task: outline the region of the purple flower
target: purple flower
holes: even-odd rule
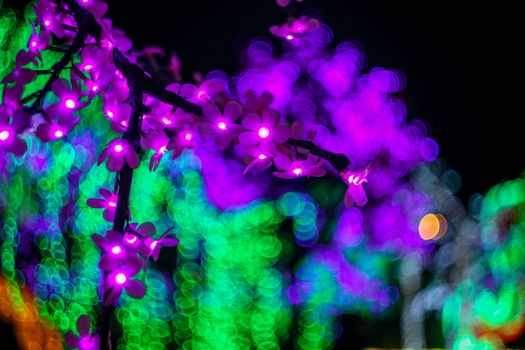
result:
[[[316,156],[309,154],[305,160],[297,160],[293,161],[283,154],[279,153],[274,159],[275,166],[282,171],[278,172],[273,172],[274,175],[281,178],[288,179],[305,176],[320,177],[324,176],[326,173],[326,169],[323,168],[324,160]]]
[[[81,88],[81,81],[73,74],[71,74],[71,86],[66,79],[57,79],[52,84],[52,89],[54,93],[59,99],[60,101],[46,108],[46,111],[51,118],[65,114],[73,114],[73,112],[86,106],[86,103],[82,103],[80,99],[82,95]]]
[[[102,236],[95,234],[92,237],[93,240],[99,247],[102,250],[103,254],[99,263],[100,268],[106,271],[111,271],[118,268],[123,264],[129,266],[133,266],[139,269],[142,268],[142,261],[137,255],[137,251],[124,244],[123,236],[120,232],[113,230],[108,230],[104,236]]]
[[[9,112],[12,110],[6,105],[2,106],[0,106],[0,149],[6,150],[8,152],[12,153],[18,157],[21,157],[27,150],[27,146],[26,142],[18,137],[18,134],[24,131],[28,124],[31,116],[21,108],[18,109],[13,112]]]
[[[71,114],[63,114],[54,117],[55,121],[48,122],[46,121],[40,124],[37,128],[35,132],[36,136],[43,142],[47,142],[59,139],[64,137],[67,133],[73,129],[76,124],[80,121],[80,118],[75,117]]]
[[[114,221],[114,217],[117,205],[117,194],[112,192],[107,189],[103,188],[99,190],[99,194],[103,197],[101,198],[91,198],[87,200],[88,207],[97,208],[104,208],[103,216],[105,220],[112,223]]]
[[[278,125],[279,115],[277,111],[270,109],[265,109],[262,114],[262,118],[258,115],[254,113],[250,113],[244,116],[242,123],[243,127],[248,130],[239,134],[239,143],[245,148],[250,148],[256,146],[260,146],[262,150],[276,153],[276,146],[285,143],[289,136],[289,131],[286,125]]]
[[[155,261],[159,258],[160,250],[161,246],[171,247],[175,246],[179,243],[178,239],[169,237],[165,237],[170,233],[173,228],[170,228],[163,233],[158,239],[153,238],[156,234],[156,228],[153,223],[147,222],[137,227],[136,223],[130,224],[129,230],[143,237],[143,243],[140,249],[144,256],[148,257],[152,256]]]
[[[78,0],[78,2],[81,6],[85,8],[94,15],[97,19],[101,19],[103,15],[107,12],[108,8],[107,4],[101,1],[97,0]]]
[[[107,147],[103,150],[99,157],[98,162],[99,166],[105,159],[108,159],[106,165],[109,171],[116,172],[120,171],[126,162],[131,168],[137,168],[139,164],[139,159],[135,151],[132,147],[126,140],[120,139],[115,139],[109,143]]]
[[[61,38],[65,36],[65,30],[63,24],[63,18],[56,13],[56,9],[57,5],[53,2],[48,0],[39,0],[36,5],[34,11],[37,17],[37,22],[41,24],[45,29],[50,31],[58,37]]]
[[[368,168],[366,168],[360,172],[354,172],[349,170],[345,170],[341,172],[341,176],[344,181],[348,186],[345,196],[344,200],[346,207],[351,207],[354,203],[358,206],[362,206],[366,204],[368,200],[366,193],[363,187],[363,183],[368,181],[367,177],[368,173]]]
[[[69,348],[77,348],[81,350],[98,350],[100,341],[99,337],[94,334],[91,334],[90,331],[91,325],[89,317],[86,315],[81,315],[77,320],[76,326],[79,336],[75,335],[73,332],[69,331],[65,334],[65,339],[66,343]]]
[[[33,34],[30,38],[28,42],[28,48],[32,53],[36,53],[39,54],[39,51],[46,49],[48,47],[50,40],[50,33],[48,30],[42,29],[44,30],[40,30],[40,33],[33,32]]]
[[[216,134],[216,142],[218,146],[227,147],[231,142],[233,138],[232,131],[238,130],[239,126],[233,123],[240,117],[242,110],[242,106],[238,103],[234,101],[230,101],[225,105],[223,114],[215,104],[207,104],[203,106],[203,113],[204,115],[210,123],[211,129]]]
[[[155,170],[158,166],[164,154],[168,151],[167,146],[168,148],[169,139],[165,133],[161,131],[161,132],[152,131],[146,135],[146,137],[142,139],[143,147],[151,149],[155,152],[150,161],[149,167],[150,171]]]
[[[187,83],[182,86],[180,91],[180,95],[190,101],[201,105],[208,102],[211,102],[214,96],[223,91],[225,87],[225,82],[220,79],[212,79],[204,81],[199,87],[192,84]]]
[[[109,292],[104,303],[106,305],[110,305],[117,301],[124,289],[132,297],[137,299],[141,298],[145,295],[146,291],[144,284],[139,281],[130,279],[133,277],[142,269],[134,265],[123,265],[120,267],[114,269],[111,273],[107,274],[105,282],[106,288]]]
[[[32,81],[36,78],[37,74],[34,70],[27,68],[22,68],[30,63],[35,65],[37,64],[36,55],[32,53],[24,51],[20,51],[16,58],[15,65],[15,69],[2,80],[3,84],[12,83],[20,84],[24,85]]]
[[[248,164],[246,168],[243,173],[246,174],[252,171],[252,170],[258,172],[268,169],[272,164],[272,160],[275,155],[271,150],[263,150],[259,147],[254,147],[252,148],[248,148],[244,150],[245,155],[244,160]]]
[[[293,40],[298,37],[305,35],[309,30],[320,27],[320,22],[316,19],[310,18],[310,19],[305,16],[300,17],[280,26],[275,25],[270,28],[270,32],[277,37],[283,38],[289,41]]]

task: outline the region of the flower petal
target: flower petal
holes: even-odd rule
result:
[[[146,287],[141,282],[134,280],[130,280],[126,283],[125,288],[126,292],[132,297],[137,299],[141,298],[145,295],[146,291]]]

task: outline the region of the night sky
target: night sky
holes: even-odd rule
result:
[[[336,43],[350,39],[359,41],[365,49],[369,68],[379,66],[403,71],[407,78],[406,94],[409,117],[427,120],[431,130],[431,135],[441,145],[441,156],[462,176],[463,186],[458,196],[465,202],[475,193],[483,193],[500,181],[517,177],[525,167],[525,158],[522,154],[523,130],[519,125],[523,116],[523,54],[519,53],[523,40],[517,33],[520,26],[518,4],[509,5],[502,2],[486,4],[480,1],[463,1],[459,8],[456,1],[305,0],[299,10],[315,9],[333,29]],[[136,46],[153,45],[177,51],[182,60],[184,77],[189,80],[194,69],[203,72],[220,69],[232,74],[238,69],[238,54],[254,36],[268,35],[269,25],[282,23],[287,15],[275,5],[273,0],[204,0],[170,1],[162,0],[128,1],[110,1],[110,15],[116,26],[125,30]],[[377,322],[369,325],[348,315],[344,328],[360,327],[343,335],[353,342],[352,349],[367,345],[358,342],[380,336],[395,343],[399,336],[395,320]],[[441,337],[439,323],[433,322],[427,326],[427,331]],[[21,8],[27,0],[10,0],[3,3]]]

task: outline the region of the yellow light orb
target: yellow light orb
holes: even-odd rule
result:
[[[420,237],[424,240],[431,240],[438,236],[440,232],[440,221],[437,215],[433,214],[426,214],[420,221],[419,225],[418,230]]]

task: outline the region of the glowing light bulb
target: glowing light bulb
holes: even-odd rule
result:
[[[98,91],[99,90],[99,86],[95,84],[96,85],[93,85],[91,90],[94,92]]]
[[[167,151],[167,147],[166,146],[162,146],[158,151],[159,154],[163,154]]]
[[[116,144],[113,148],[115,152],[119,153],[123,151],[124,147],[120,144]]]
[[[294,36],[290,34],[289,33],[286,37],[286,39],[290,41],[294,39]]]
[[[263,139],[264,139],[268,138],[270,134],[270,130],[266,127],[260,127],[258,131],[258,136]]]
[[[112,247],[111,251],[114,255],[118,255],[122,252],[122,248],[118,245],[116,245]]]
[[[227,128],[227,126],[225,122],[222,121],[217,124],[217,125],[220,130],[226,130]]]
[[[4,130],[0,131],[0,141],[5,141],[9,138],[10,134],[11,133],[7,130]]]
[[[151,242],[150,247],[151,250],[155,250],[153,249],[157,246],[158,242],[159,241],[155,240]]]
[[[114,201],[109,201],[108,206],[111,207],[115,208],[117,205],[118,204]]]
[[[292,172],[294,175],[299,176],[303,173],[303,169],[298,167],[297,167],[293,169]]]
[[[56,130],[54,133],[54,137],[56,138],[60,138],[64,136],[64,132],[61,130]]]
[[[130,244],[134,244],[137,240],[138,239],[137,236],[130,234],[126,234],[125,237],[125,241]]]
[[[206,97],[206,92],[203,90],[199,90],[197,93],[197,99],[202,100]]]
[[[84,65],[84,70],[88,71],[92,69],[93,67],[93,65],[89,64]]]
[[[82,350],[93,350],[94,348],[94,343],[90,335],[88,335],[83,337],[82,337],[79,343],[79,349]]]
[[[267,156],[265,154],[261,153],[258,155],[258,159],[261,160],[263,160],[267,158]]]
[[[348,180],[347,178],[349,184],[353,184],[354,182],[354,175],[350,175],[348,178]]]
[[[107,117],[111,119],[112,118],[114,117],[114,113],[110,110],[109,109],[106,113]]]
[[[70,98],[65,100],[65,106],[70,109],[74,109],[76,106],[76,102],[72,99]]]
[[[163,124],[167,125],[171,125],[173,123],[169,118],[165,117],[163,117],[162,120],[161,120]]]
[[[51,24],[50,20],[45,20],[43,23],[45,27],[49,27]]]
[[[191,141],[193,137],[192,133],[188,131],[189,132],[185,132],[184,135],[184,139],[187,141]]]
[[[125,127],[129,126],[128,125],[128,122],[126,121],[122,121],[120,124]]]
[[[122,285],[127,282],[127,277],[124,273],[120,272],[121,273],[117,273],[115,277],[115,282],[120,285]]]

